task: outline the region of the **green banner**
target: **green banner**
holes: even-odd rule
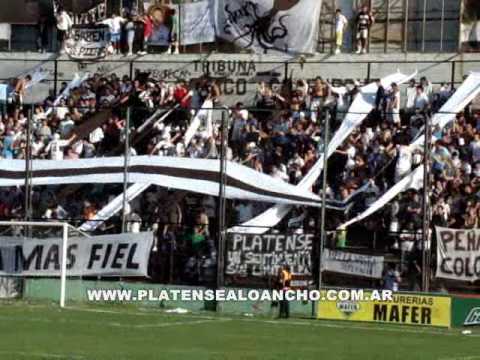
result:
[[[460,297],[457,296],[453,297],[452,310],[452,327],[458,327],[467,326],[480,325],[480,297]]]

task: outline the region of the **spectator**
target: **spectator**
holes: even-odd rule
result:
[[[356,34],[357,41],[357,54],[365,54],[367,51],[367,49],[369,38],[370,29],[373,24],[375,20],[373,15],[369,10],[368,6],[363,6],[362,9],[357,16],[357,36]]]
[[[73,21],[67,12],[60,6],[56,14],[57,28],[57,40],[59,45],[60,53],[64,53],[65,49],[65,42],[71,29],[73,25]]]
[[[346,29],[348,22],[347,18],[341,13],[341,9],[336,9],[335,21],[336,41],[336,45],[335,54],[340,54],[343,45],[344,35],[344,30]]]

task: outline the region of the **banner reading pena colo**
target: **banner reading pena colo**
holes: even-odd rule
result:
[[[467,229],[461,230],[436,227],[437,243],[437,268],[436,277],[454,280],[473,282],[480,279],[480,229]]]
[[[397,293],[393,295],[393,301],[321,301],[319,304],[318,318],[321,319],[355,321],[399,324],[444,327],[450,327],[451,321],[451,298],[447,297],[423,295],[405,294]],[[370,292],[365,291],[364,296],[371,296]],[[325,298],[327,292],[323,291],[321,296]]]

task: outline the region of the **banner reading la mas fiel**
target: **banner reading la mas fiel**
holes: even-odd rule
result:
[[[436,277],[455,280],[472,282],[480,279],[480,229],[470,229],[460,230],[436,227],[437,243],[437,268]]]
[[[75,238],[68,239],[67,248],[67,276],[100,276],[105,277],[116,276],[143,277],[147,276],[149,256],[153,240],[153,233],[141,233],[137,234],[128,234]],[[13,237],[0,237],[0,275],[17,276],[60,276],[62,247],[62,239],[20,239]]]
[[[375,300],[361,301],[321,301],[319,305],[318,318],[321,319],[355,321],[399,324],[444,327],[450,327],[451,319],[451,301],[450,297],[431,296],[426,295],[400,294],[398,293],[393,295],[393,301],[379,301]],[[371,292],[364,292],[364,296],[371,296]],[[326,298],[326,293],[324,290],[322,297]]]

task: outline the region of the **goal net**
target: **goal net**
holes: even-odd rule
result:
[[[34,281],[40,279],[57,279],[53,283],[53,292],[51,286],[44,290],[49,293],[51,299],[57,300],[61,307],[65,307],[67,283],[67,272],[73,266],[70,251],[76,244],[69,244],[69,239],[87,236],[68,224],[61,222],[33,222],[9,221],[0,223],[0,299],[23,299],[28,290],[34,286]]]

